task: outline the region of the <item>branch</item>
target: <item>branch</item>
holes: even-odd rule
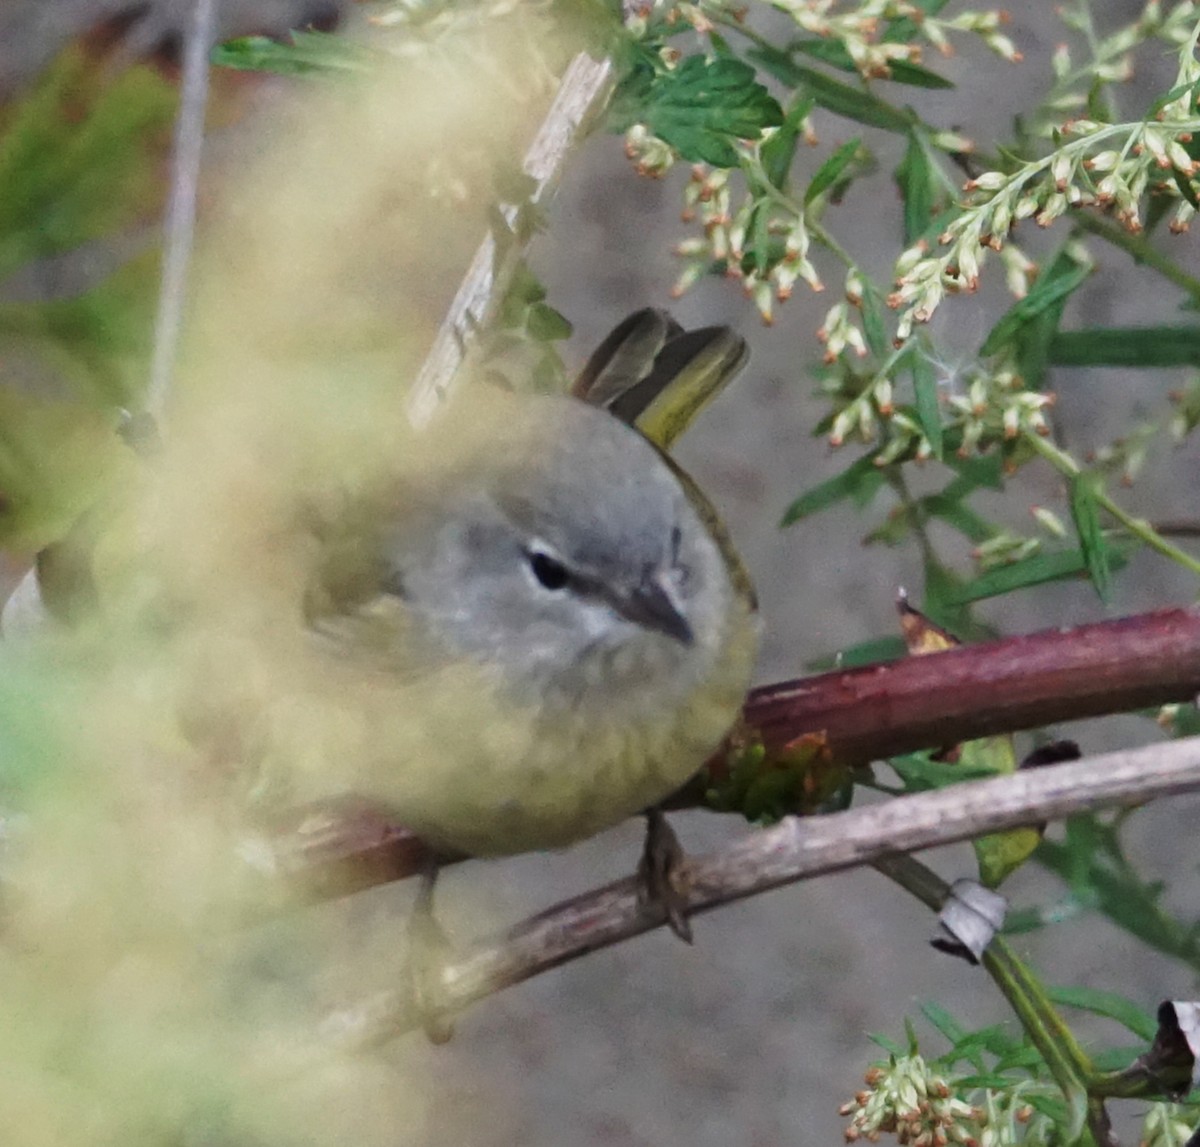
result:
[[[518,263],[524,245],[515,237],[507,244],[502,258],[498,258],[496,239],[490,232],[479,246],[408,397],[408,415],[415,425],[424,425],[449,394],[471,338],[490,321]],[[615,71],[610,59],[598,61],[581,52],[568,64],[554,100],[523,162],[523,170],[538,184],[529,200],[534,205],[543,203],[553,191],[568,152],[586,130],[589,120],[604,105],[614,83]],[[506,225],[515,223],[518,207],[510,204],[501,208]]]
[[[1126,807],[1200,788],[1200,738],[1191,738],[894,799],[860,809],[808,819],[788,818],[772,828],[755,831],[729,847],[684,863],[680,878],[689,914],[702,912],[800,880],[882,860],[890,856],[965,840],[979,835],[1107,807]],[[438,1005],[448,1015],[502,988],[662,925],[663,911],[640,900],[637,881],[631,877],[560,904],[520,924],[502,936],[481,944],[456,962],[440,969]],[[385,1040],[422,1023],[408,995],[390,991],[329,1015],[322,1033],[339,1046],[360,1047]]]
[[[1065,630],[1056,630],[762,687],[750,695],[744,713],[746,725],[760,733],[769,749],[780,749],[800,735],[823,732],[833,759],[846,767],[924,747],[939,747],[986,735],[1191,699],[1200,691],[1200,609],[1165,610]],[[421,842],[373,808],[344,803],[303,810],[298,820],[275,826],[270,839],[257,849],[272,877],[281,877],[308,898],[322,899],[419,873],[431,859]],[[671,803],[677,807],[701,805],[709,774],[706,770]],[[708,766],[715,771],[725,767],[720,753]]]
[[[155,326],[151,375],[144,409],[158,420],[168,395],[178,347],[186,294],[188,268],[192,248],[208,86],[208,56],[215,34],[217,0],[195,0],[193,18],[186,37],[182,69],[181,100],[176,122],[168,207],[165,224],[161,287]]]

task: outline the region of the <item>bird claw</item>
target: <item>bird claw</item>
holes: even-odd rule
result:
[[[435,869],[423,874],[410,919],[407,973],[408,985],[415,1012],[428,1039],[435,1044],[444,1044],[453,1036],[453,1026],[441,997],[440,986],[440,971],[449,961],[451,946],[449,939],[433,913],[433,893],[437,874]]]
[[[687,895],[679,886],[679,869],[686,856],[675,833],[661,810],[656,808],[646,811],[647,831],[641,860],[638,867],[639,897],[642,904],[658,907],[665,913],[667,925],[678,938],[689,944],[693,942],[693,933],[687,915]]]

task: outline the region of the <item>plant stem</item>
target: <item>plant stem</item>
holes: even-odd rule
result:
[[[1200,560],[1175,546],[1155,530],[1147,520],[1136,518],[1114,501],[1102,490],[1096,489],[1095,494],[1096,500],[1103,509],[1123,526],[1126,531],[1150,548],[1181,565],[1200,577]],[[1069,454],[1045,438],[1031,431],[1026,431],[1024,437],[1026,442],[1064,476],[1073,478],[1082,473],[1082,469]]]
[[[1100,238],[1130,255],[1135,262],[1149,267],[1188,294],[1193,302],[1200,306],[1200,279],[1186,272],[1168,256],[1155,249],[1145,237],[1131,233],[1124,228],[1105,218],[1081,211],[1073,219],[1075,226]]]

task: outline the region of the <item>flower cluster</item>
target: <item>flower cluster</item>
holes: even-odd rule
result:
[[[769,0],[771,6],[788,14],[804,33],[841,43],[863,78],[888,78],[891,74],[891,66],[895,61],[920,62],[923,46],[918,42],[891,41],[880,36],[895,20],[912,20],[917,35],[946,55],[952,54],[949,33],[978,35],[990,49],[1005,59],[1016,60],[1021,58],[1012,41],[999,30],[1009,17],[1002,11],[965,11],[949,19],[938,18],[920,5],[902,0],[861,0],[850,12],[834,13],[832,0]]]
[[[728,170],[695,165],[684,195],[684,222],[699,221],[704,234],[678,243],[674,252],[684,260],[684,267],[671,292],[676,298],[716,266],[728,276],[740,280],[747,296],[753,300],[765,323],[772,322],[774,302],[788,299],[796,282],[802,279],[816,292],[824,287],[808,255],[811,239],[803,211],[785,202],[770,201],[746,192],[734,208]],[[752,238],[756,248],[751,252],[747,249]]]
[[[1182,51],[1172,98],[1161,103],[1151,120],[1111,125],[1080,117],[1061,126],[1057,148],[1043,158],[1019,165],[1013,171],[987,171],[967,181],[964,188],[969,198],[938,239],[944,249],[933,255],[923,241],[906,250],[897,261],[895,288],[887,302],[900,313],[896,338],[907,339],[916,323],[927,322],[948,293],[975,290],[988,251],[1004,252],[1010,229],[1028,217],[1045,228],[1070,209],[1093,206],[1112,213],[1133,234],[1142,231],[1142,200],[1150,192],[1177,200],[1170,228],[1177,232],[1186,230],[1195,210],[1191,202],[1200,190],[1200,164],[1187,149],[1200,125],[1196,112],[1200,65],[1196,57],[1196,28],[1193,35]],[[1006,260],[1011,286],[1030,275],[1023,256]]]
[[[1194,1125],[1189,1125],[1194,1118],[1194,1114],[1189,1116],[1189,1122],[1184,1122],[1183,1113],[1178,1105],[1171,1103],[1155,1103],[1150,1106],[1144,1119],[1139,1147],[1182,1147],[1190,1141],[1195,1129]]]
[[[1030,431],[1043,436],[1049,432],[1045,411],[1054,404],[1055,395],[1026,389],[1012,362],[1005,357],[943,374],[937,381],[944,432],[955,435],[957,453],[964,458]],[[821,389],[834,403],[836,411],[830,425],[829,440],[836,447],[852,436],[864,442],[883,441],[875,459],[880,466],[904,457],[925,462],[934,452],[926,429],[910,409],[895,405],[893,378],[905,365],[909,356],[926,353],[915,341],[905,343],[865,379],[844,364],[823,383]],[[832,308],[818,337],[825,341],[827,362],[831,349],[840,352],[849,346],[859,353],[862,338],[844,303]]]
[[[920,1147],[942,1147],[951,1142],[973,1147],[978,1144],[983,1111],[958,1098],[949,1082],[931,1070],[919,1053],[891,1059],[888,1065],[873,1065],[864,1076],[867,1087],[839,1109],[839,1113],[853,1117],[844,1134],[847,1143],[865,1137],[874,1142],[882,1132],[895,1134],[899,1143]]]
[[[899,1143],[916,1147],[946,1147],[954,1142],[969,1147],[1044,1147],[1058,1140],[1054,1121],[1038,1112],[1026,1101],[1026,1087],[1020,1084],[1007,1091],[983,1090],[979,1105],[966,1102],[956,1081],[945,1079],[930,1068],[918,1053],[892,1059],[888,1065],[876,1064],[865,1074],[866,1089],[858,1093],[853,1101],[840,1107],[840,1114],[853,1116],[843,1135],[848,1143],[864,1138],[875,1143],[883,1132],[895,1135]]]

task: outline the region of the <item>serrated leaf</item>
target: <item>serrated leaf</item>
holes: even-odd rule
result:
[[[810,489],[792,502],[785,512],[780,527],[786,527],[829,507],[847,498],[852,498],[860,505],[865,504],[884,483],[882,471],[874,462],[877,452],[873,451],[856,461],[842,472]]]
[[[833,185],[858,154],[862,141],[856,137],[838,147],[820,166],[814,174],[805,193],[804,200],[805,205],[809,204],[823,192]]]
[[[779,126],[785,121],[781,106],[757,80],[753,67],[741,60],[725,57],[709,60],[698,54],[683,60],[674,71],[657,74],[646,93],[643,119],[651,131],[676,149],[685,160],[705,162],[724,168],[737,166],[738,158],[733,139],[757,139],[765,128]]]
[[[1096,497],[1097,479],[1092,475],[1081,473],[1074,476],[1070,488],[1070,506],[1085,563],[1094,588],[1102,600],[1107,600],[1111,581],[1111,566],[1101,530],[1098,505]]]
[[[979,351],[982,356],[993,354],[1010,344],[1025,326],[1063,301],[1082,284],[1091,272],[1091,268],[1064,255],[1035,280],[1034,286],[1024,298],[1017,301],[994,326]]]
[[[1047,995],[1054,1004],[1080,1009],[1114,1020],[1148,1042],[1153,1041],[1158,1031],[1158,1023],[1155,1017],[1131,1001],[1117,993],[1070,985],[1046,987]]]
[[[1056,365],[1079,366],[1110,366],[1156,368],[1200,364],[1200,325],[1118,328],[1091,328],[1079,331],[1057,331],[1050,341],[1048,349],[1049,361]]]

